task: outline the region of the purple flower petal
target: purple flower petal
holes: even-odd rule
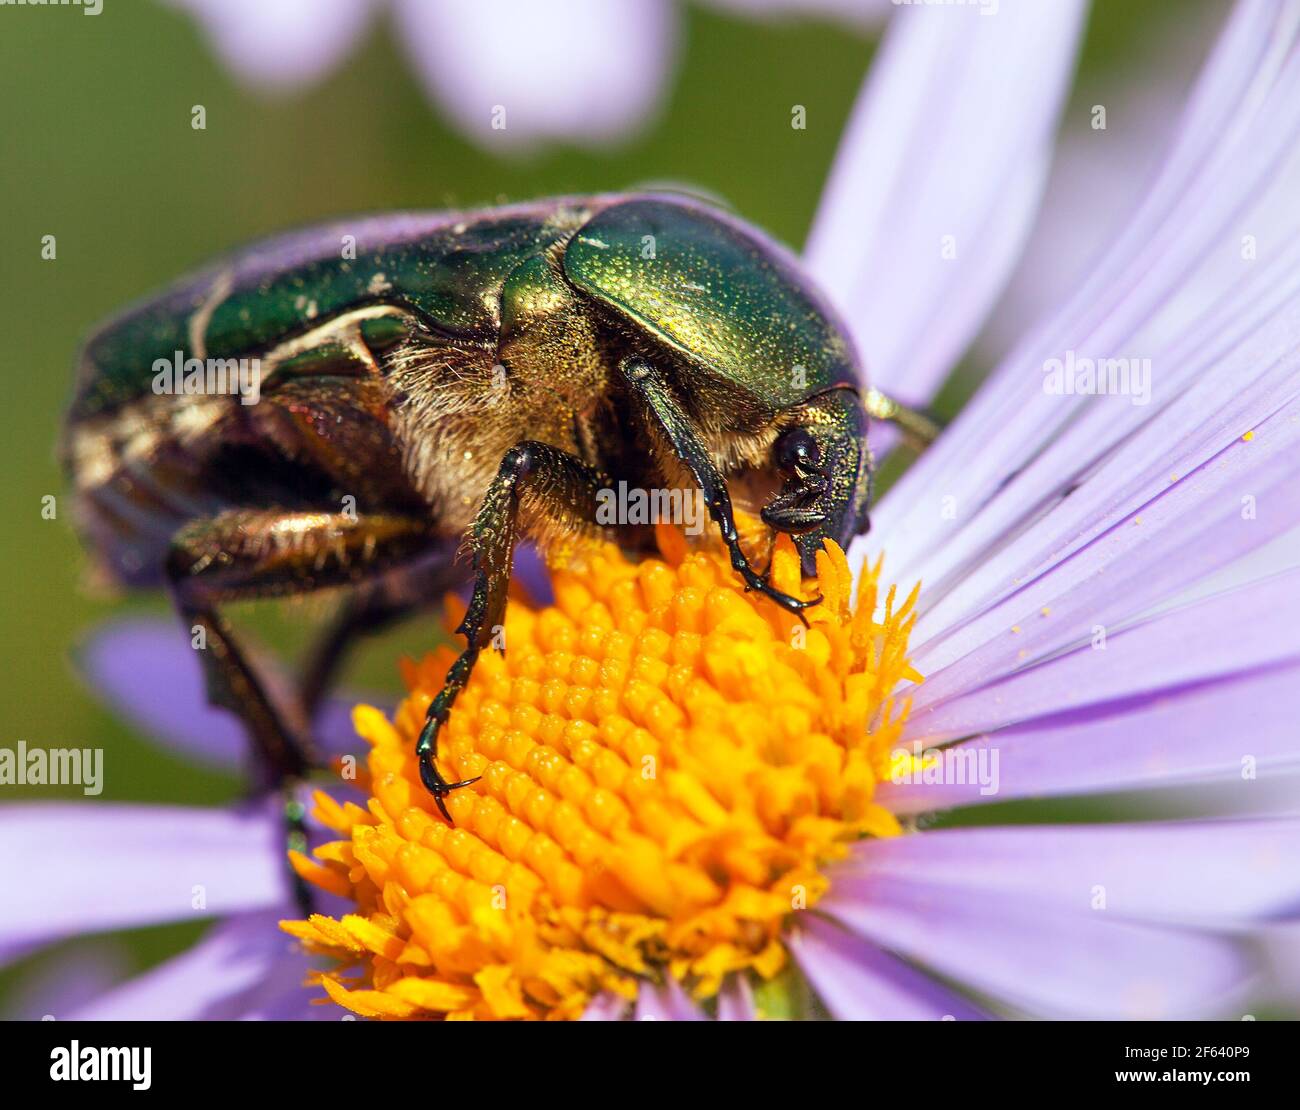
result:
[[[516,548],[513,575],[523,586],[530,600],[540,607],[552,604],[554,599],[549,570],[543,558],[533,544],[523,543]]]
[[[111,989],[126,977],[128,964],[126,951],[114,941],[94,941],[75,945],[71,950],[48,959],[37,969],[20,977],[8,993],[0,1016],[0,1020],[41,1020],[47,1017],[58,1019],[65,1018],[93,998]]]
[[[950,774],[947,782],[886,782],[878,789],[877,800],[897,814],[914,813],[1009,799],[1161,787],[1214,779],[1219,794],[1233,784],[1239,805],[1249,798],[1266,807],[1276,801],[1271,784],[1285,784],[1300,766],[1300,736],[1294,723],[1300,718],[1300,666],[1291,664],[1163,689],[1155,696],[1143,695],[1052,713],[953,746],[977,773]],[[981,784],[977,761],[982,758],[990,770],[994,751],[998,762],[996,788],[991,790],[989,773]]]
[[[1300,400],[1289,400],[1278,408],[1270,390],[1257,391],[1238,380],[1234,402],[1223,403],[1211,392],[1198,399],[1189,393],[1175,408],[1192,409],[1200,429],[1168,427],[1172,409],[1156,418],[1106,465],[995,558],[973,572],[918,623],[914,641],[914,663],[930,679],[916,703],[932,705],[955,692],[1091,639],[1098,626],[1113,628],[1197,585],[1300,524]],[[1127,457],[1148,439],[1154,451],[1148,488],[1129,501],[1122,485],[1143,467]],[[1217,413],[1253,401],[1237,428],[1216,430]],[[1202,459],[1176,458],[1188,438],[1212,437]],[[1300,391],[1300,351],[1291,355],[1283,390]],[[1097,522],[1080,519],[1091,503],[1099,503]],[[1229,380],[1206,379],[1205,384],[1225,388]],[[1299,300],[1289,327],[1300,326]],[[1294,638],[1277,642],[1282,655]],[[1242,440],[1242,427],[1252,431],[1251,442]],[[1238,628],[1229,624],[1223,632],[1236,637]],[[1171,484],[1170,472],[1184,476]]]
[[[923,974],[871,944],[813,915],[807,915],[787,938],[787,944],[799,966],[831,1014],[839,1020],[982,1020],[985,1015]]]
[[[640,985],[635,1011],[635,1020],[699,1021],[706,1020],[705,1016],[686,994],[676,980],[670,978],[663,984],[645,982]]]
[[[1103,248],[1118,236],[1161,168],[1198,72],[1223,26],[1229,8],[1188,10],[1176,33],[1145,36],[1121,64],[1106,68],[1103,117],[1079,96],[1064,115],[1040,209],[1021,258],[980,335],[974,355],[980,365],[994,365],[1042,318],[1067,301]]]
[[[633,1014],[634,1020],[705,1020],[705,1016],[674,980],[664,985],[645,983],[641,985]],[[753,996],[742,976],[732,976],[725,982],[718,999],[718,1020],[743,1021],[755,1019]],[[614,993],[604,993],[592,1000],[580,1020],[587,1021],[612,1021],[625,1020],[629,1015],[629,1002]]]
[[[597,147],[624,138],[645,120],[659,100],[675,49],[675,12],[667,0],[569,0],[562,19],[546,6],[523,0],[397,0],[394,10],[403,42],[423,83],[465,134],[489,150],[519,149],[558,139]]]
[[[625,1019],[629,1009],[629,1004],[626,999],[613,993],[604,993],[593,999],[584,1012],[580,1020],[587,1021],[616,1021]]]
[[[334,68],[354,45],[367,24],[374,0],[228,0],[169,0],[175,6],[187,11],[198,20],[225,63],[243,80],[257,87],[273,90],[289,89],[316,81]]]
[[[1294,198],[1300,159],[1299,34],[1286,10],[1273,5],[1239,4],[1198,84],[1169,157],[1142,205],[1069,303],[1035,330],[998,369],[949,430],[903,478],[878,509],[874,521],[896,577],[925,582],[932,604],[959,578],[1088,475],[1145,422],[1230,356],[1253,370],[1250,380],[1273,371],[1279,357],[1294,349],[1294,328],[1278,315],[1295,307],[1300,241]],[[1153,401],[1136,407],[1127,396],[1056,395],[1044,391],[1045,368],[1068,357],[1150,359]],[[1094,490],[1100,504],[1109,504],[1116,494],[1135,495],[1140,487],[1126,488],[1113,481]],[[1170,420],[1194,429],[1214,412],[1184,408]],[[1216,398],[1234,412],[1224,424],[1244,421],[1245,409],[1232,407],[1237,381]],[[1176,456],[1178,440],[1167,436],[1143,446]],[[1038,458],[1068,426],[1068,444]],[[1133,481],[1147,483],[1151,476],[1143,465]]]
[[[718,995],[717,1016],[719,1021],[750,1021],[757,1020],[757,1013],[751,988],[744,974],[734,974],[727,979]]]
[[[281,824],[272,806],[243,812],[178,807],[110,804],[23,804],[0,809],[0,857],[7,861],[7,884],[23,896],[9,899],[0,928],[0,951],[46,943],[71,935],[188,919],[201,919],[289,903]]]
[[[927,882],[922,867],[913,879],[881,874],[839,882],[817,908],[857,935],[1021,1011],[1046,1017],[1094,1019],[1193,1018],[1221,1012],[1246,988],[1251,966],[1233,942],[1205,935],[1132,923],[1104,910],[1066,909],[1020,894]]]
[[[242,724],[231,712],[208,704],[201,665],[182,627],[171,621],[144,618],[118,621],[98,629],[80,652],[78,662],[88,681],[117,712],[156,741],[202,763],[223,768],[237,768],[247,759],[248,743]],[[314,738],[323,755],[343,754],[363,749],[351,723],[351,710],[364,696],[344,694],[324,701],[314,727]]]
[[[1300,919],[1300,820],[1186,822],[1084,826],[1034,826],[938,830],[913,836],[863,842],[836,871],[832,891],[834,895],[867,898],[881,880],[916,882],[995,901],[1053,905],[1099,919],[1238,929],[1267,919]],[[1095,910],[1100,890],[1105,910]]]
[[[1042,191],[1058,116],[1073,66],[1084,5],[1077,3],[1003,3],[994,18],[985,18],[976,7],[901,7],[896,12],[846,131],[804,253],[808,266],[850,323],[872,384],[913,402],[927,402],[970,342],[1015,264]]]
[[[189,950],[107,993],[66,1016],[74,1020],[111,1021],[164,1020],[339,1020],[345,1012],[334,1004],[313,1004],[319,993],[303,985],[311,963],[297,944],[277,928],[277,914],[244,914],[219,923]]]
[[[919,707],[908,722],[906,737],[911,740],[965,736],[1033,718],[1247,672],[1300,658],[1300,570],[1172,611],[1106,637],[1103,650],[1085,646],[963,694]],[[916,699],[922,701],[923,685]]]

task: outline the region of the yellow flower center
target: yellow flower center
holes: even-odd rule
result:
[[[341,837],[293,863],[309,882],[356,902],[355,913],[282,923],[285,930],[339,963],[318,978],[331,999],[368,1018],[576,1018],[601,991],[634,998],[641,980],[674,977],[697,999],[709,999],[732,972],[774,977],[787,963],[781,931],[792,914],[813,905],[829,887],[823,870],[860,837],[898,835],[899,824],[873,797],[876,783],[887,776],[909,705],[892,697],[901,680],[920,680],[905,658],[916,590],[898,607],[893,589],[878,597],[880,564],[863,568],[854,605],[850,569],[838,547],[817,556],[821,604],[805,611],[808,625],[767,599],[743,591],[724,553],[712,547],[689,552],[679,532],[660,529],[661,557],[629,562],[614,546],[588,549],[553,573],[555,604],[540,610],[514,599],[504,628],[506,655],[485,651],[439,738],[440,764],[447,779],[483,778],[447,799],[456,826],[444,823],[419,781],[413,746],[452,656],[450,649],[405,667],[410,692],[391,723],[373,707],[355,710],[356,728],[370,744],[367,809],[317,794],[316,816]],[[806,598],[795,551],[784,536],[773,553],[772,578],[778,589]]]

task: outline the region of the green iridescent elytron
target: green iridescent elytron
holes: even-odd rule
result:
[[[796,614],[806,603],[778,592],[749,563],[735,535],[732,502],[755,508],[772,529],[793,534],[808,572],[824,538],[844,544],[866,526],[871,467],[860,376],[844,332],[787,253],[738,220],[692,200],[662,194],[559,199],[471,213],[385,215],[309,229],[247,248],[127,312],[94,333],[83,350],[64,446],[85,534],[106,567],[127,586],[169,586],[186,624],[204,629],[209,696],[243,717],[269,784],[295,779],[312,767],[308,722],[352,638],[426,605],[464,578],[474,587],[461,632],[467,640],[419,740],[421,774],[441,809],[451,788],[436,766],[436,732],[503,617],[515,543],[524,537],[545,545],[561,532],[597,531],[596,494],[625,481],[630,489],[699,488],[744,583]],[[273,699],[217,610],[226,601],[350,586],[347,603],[308,661],[294,705]],[[156,366],[242,358],[260,360],[256,398],[206,388],[182,395],[160,390]],[[615,537],[629,551],[647,546],[647,528],[626,526]]]

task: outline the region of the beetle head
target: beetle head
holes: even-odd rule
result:
[[[866,530],[872,471],[871,458],[867,443],[867,417],[857,390],[839,387],[820,394],[786,413],[790,419],[774,443],[774,465],[785,481],[780,491],[761,511],[762,520],[775,530],[792,534],[806,576],[816,573],[815,556],[827,538],[846,548],[853,537]]]
[[[622,334],[635,336],[639,347],[649,339],[648,362],[677,361],[696,411],[712,409],[708,423],[753,431],[752,420],[778,413],[779,427],[772,464],[785,483],[760,514],[770,527],[793,535],[806,574],[815,573],[815,553],[828,538],[843,546],[866,527],[871,471],[856,355],[844,327],[791,254],[758,231],[726,213],[680,197],[645,195],[626,198],[601,210],[576,233],[564,250],[563,269],[569,284],[601,306]]]

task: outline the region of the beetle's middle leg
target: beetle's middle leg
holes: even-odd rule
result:
[[[416,746],[421,778],[446,820],[452,821],[444,800],[451,791],[478,781],[447,782],[436,767],[437,735],[460,691],[466,686],[480,651],[493,642],[495,630],[503,624],[515,544],[519,537],[521,498],[527,501],[535,521],[560,530],[583,531],[596,528],[597,493],[610,485],[608,477],[566,451],[538,442],[525,440],[506,452],[465,540],[473,559],[474,584],[470,603],[457,632],[466,636],[467,646],[448,671],[443,688],[429,706],[427,719]]]

